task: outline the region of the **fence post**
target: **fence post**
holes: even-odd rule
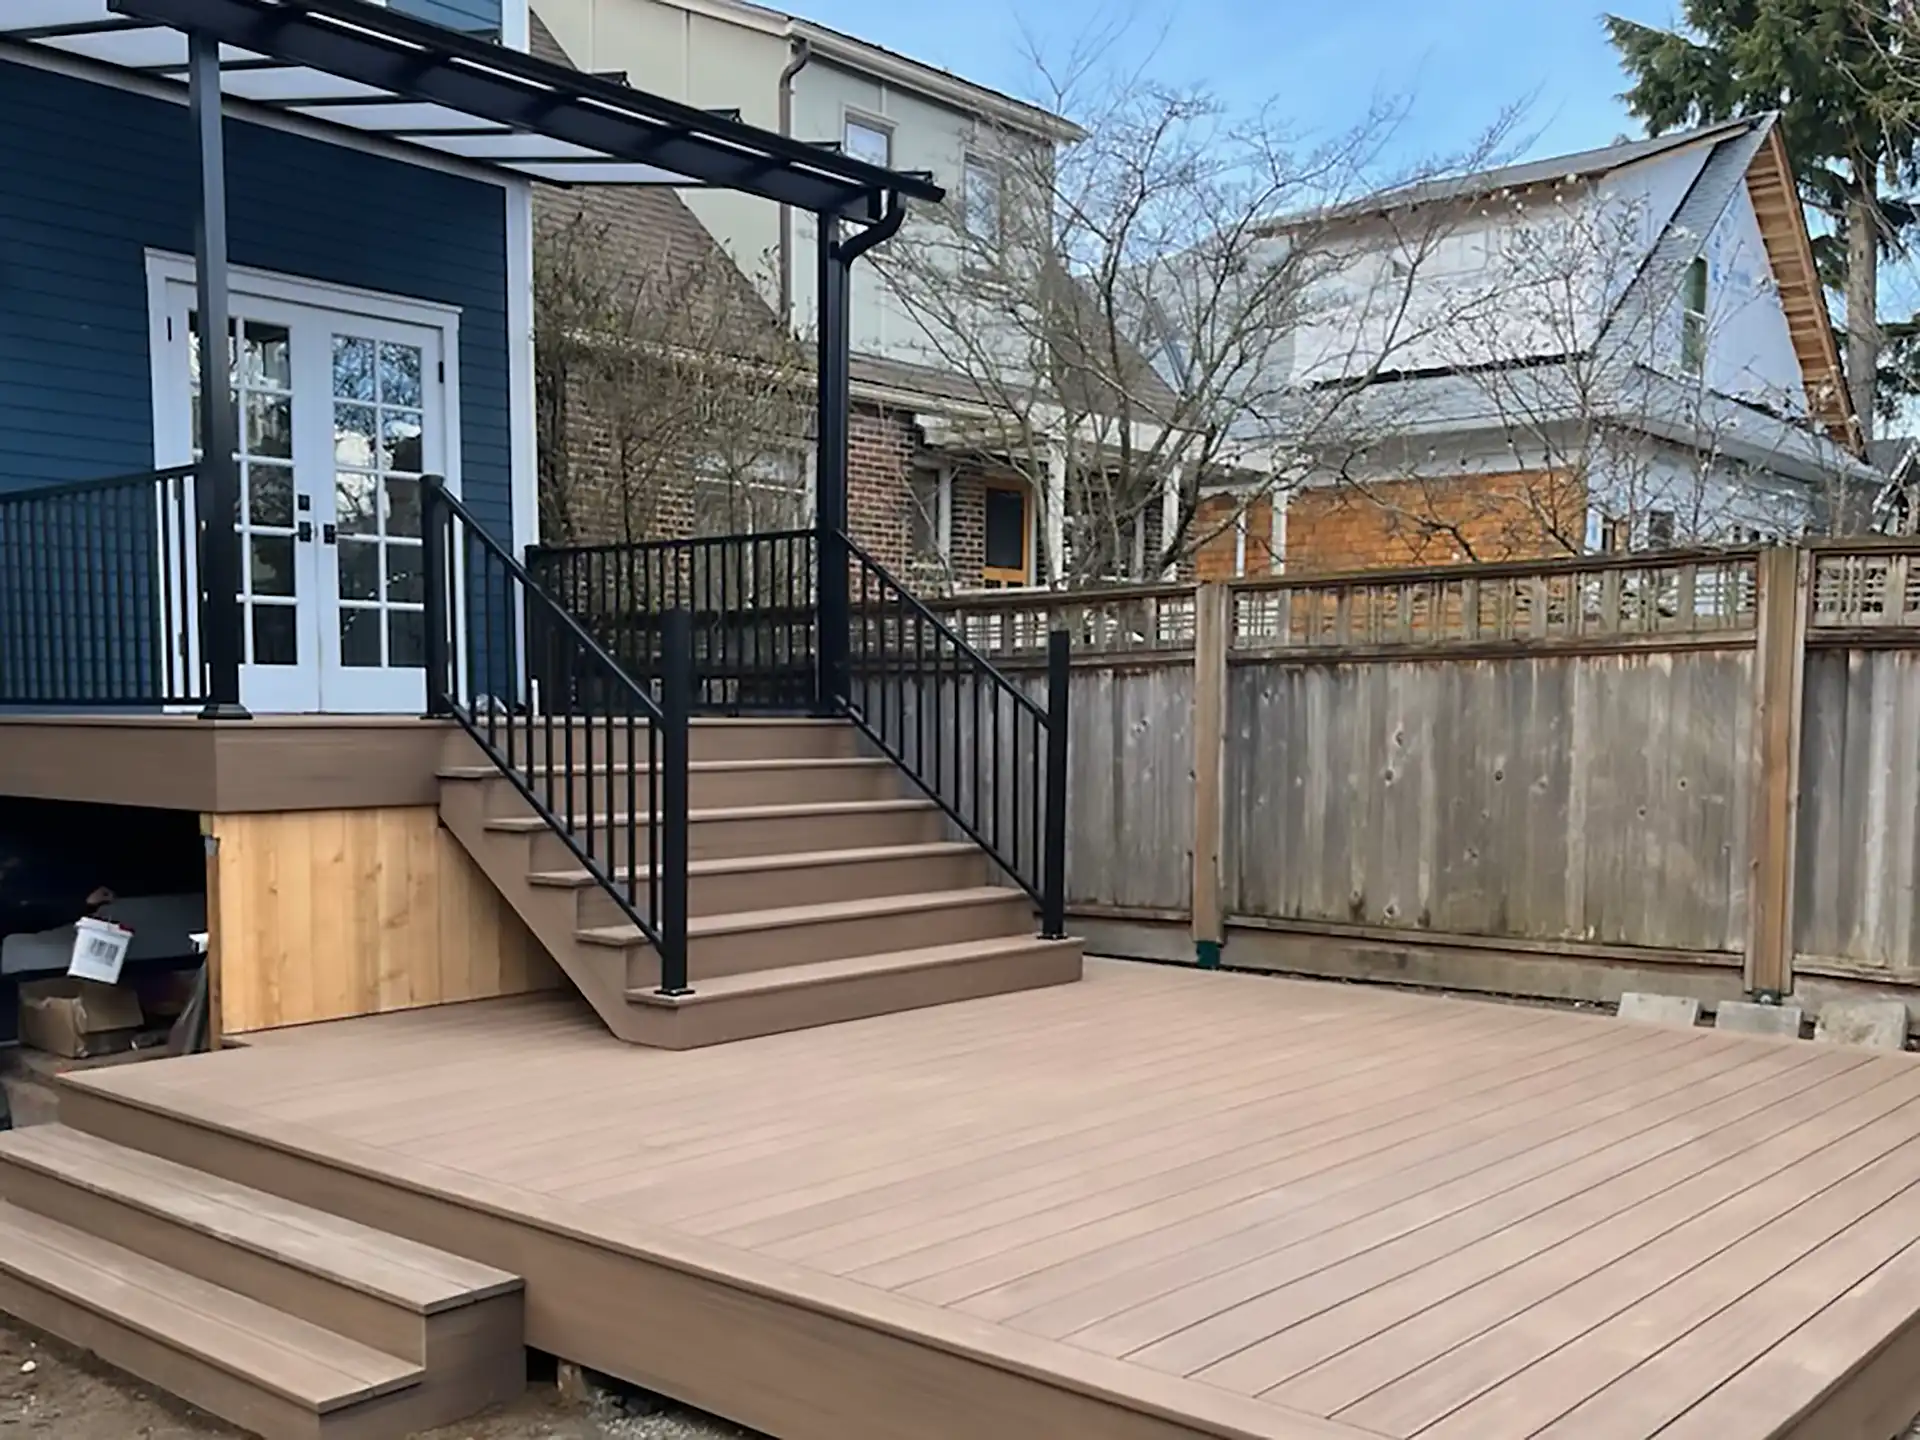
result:
[[[1794,893],[1801,728],[1812,553],[1800,548],[1770,547],[1761,551],[1755,568],[1758,585],[1757,624],[1753,674],[1753,772],[1745,988],[1759,998],[1778,1000],[1793,989]]]
[[[1196,961],[1201,968],[1218,968],[1225,939],[1222,871],[1225,827],[1224,782],[1226,743],[1228,656],[1232,626],[1232,589],[1223,582],[1207,582],[1195,587],[1193,738],[1193,827],[1191,919]]]
[[[1047,759],[1042,890],[1043,899],[1042,934],[1049,939],[1065,936],[1066,854],[1071,674],[1071,632],[1057,628],[1049,633],[1048,654]]]
[[[690,994],[687,963],[690,718],[693,682],[692,617],[688,609],[676,608],[662,616],[662,729],[660,791],[661,814],[650,818],[661,827],[658,927],[661,968],[660,994],[671,996]]]

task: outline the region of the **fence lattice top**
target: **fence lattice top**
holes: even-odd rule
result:
[[[1810,624],[1814,627],[1840,629],[1920,626],[1920,554],[1888,549],[1848,552],[1815,552]]]
[[[1625,564],[1611,560],[1519,570],[1507,567],[1314,580],[1245,583],[1234,586],[1232,647],[1244,651],[1466,646],[1615,640],[1752,630],[1757,616],[1756,558],[1749,552],[1720,556]]]

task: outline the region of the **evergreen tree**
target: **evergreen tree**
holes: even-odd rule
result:
[[[1879,264],[1916,217],[1906,193],[1920,159],[1920,90],[1912,64],[1911,21],[1887,13],[1896,0],[1682,0],[1683,27],[1669,32],[1610,15],[1604,22],[1632,82],[1624,98],[1651,133],[1772,111],[1779,113],[1802,201],[1826,219],[1815,241],[1824,282],[1843,292],[1847,317],[1845,368],[1863,439],[1870,438],[1880,392],[1883,333],[1878,314]]]

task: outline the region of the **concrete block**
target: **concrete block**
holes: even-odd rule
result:
[[[1698,1022],[1701,1002],[1695,998],[1657,994],[1648,992],[1628,992],[1621,995],[1617,1013],[1619,1018],[1638,1022],[1690,1028]]]
[[[1803,1013],[1798,1005],[1768,1005],[1743,1001],[1726,1001],[1717,1006],[1715,1028],[1733,1033],[1798,1038],[1801,1032]]]
[[[1907,1007],[1899,1000],[1879,1001],[1832,1001],[1822,1007],[1816,1020],[1815,1038],[1835,1043],[1903,1051],[1909,1026]]]

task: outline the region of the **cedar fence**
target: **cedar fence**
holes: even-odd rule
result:
[[[1050,628],[1074,635],[1068,906],[1097,951],[1133,955],[1237,966],[1561,998],[1610,999],[1629,988],[1733,996],[1867,990],[1920,1001],[1920,543],[1853,541],[1784,548],[1677,553],[1060,593],[962,596],[937,607],[970,642],[1038,692]]]

